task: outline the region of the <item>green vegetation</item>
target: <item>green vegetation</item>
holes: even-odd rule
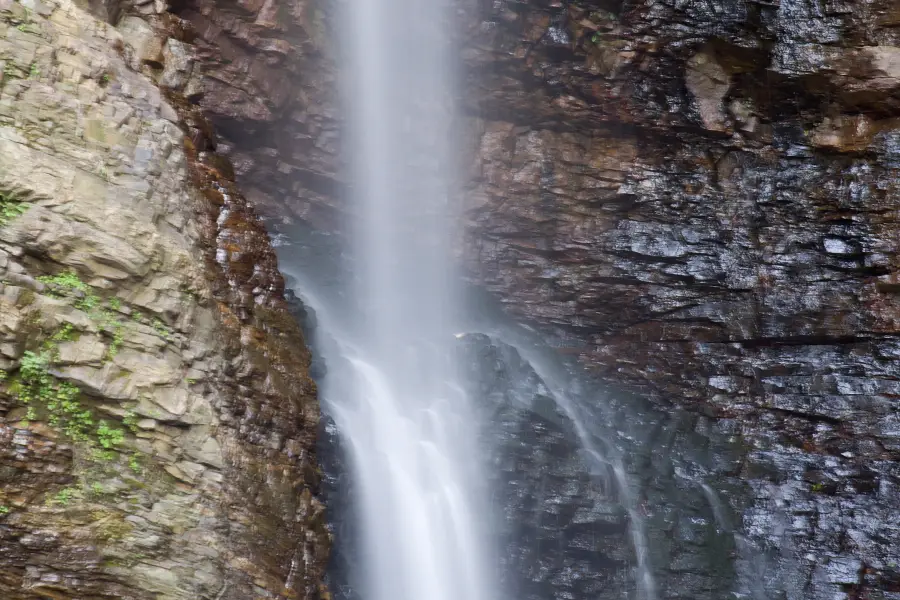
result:
[[[29,74],[30,78],[38,78],[40,75],[40,70],[37,64],[38,63],[32,63],[29,70]]]
[[[125,437],[124,431],[110,426],[105,420],[101,420],[98,425],[97,431],[98,441],[101,447],[107,450],[113,449],[124,443]]]
[[[100,309],[102,300],[87,283],[83,282],[74,271],[68,271],[56,275],[39,277],[38,280],[65,295],[71,295],[77,298],[74,303],[76,307],[88,313],[100,326],[103,331],[112,338],[106,358],[111,359],[116,356],[124,340],[124,326],[117,311],[121,310],[121,300],[117,298],[111,298],[105,303],[108,308]],[[48,295],[59,297],[58,293],[52,292]]]
[[[124,340],[124,334],[125,326],[119,318],[118,315],[110,310],[101,310],[96,316],[97,320],[104,331],[111,336],[112,340],[106,355],[106,359],[110,360],[116,356]],[[109,307],[115,303],[119,307],[119,299],[113,298],[107,304]]]
[[[153,329],[165,340],[168,341],[171,339],[172,331],[158,318],[153,321],[152,325]]]
[[[106,181],[109,182],[111,178],[110,175],[109,168],[102,162],[104,161],[99,161],[96,167],[95,171],[98,176],[102,178]]]
[[[13,201],[0,193],[0,226],[4,226],[25,212],[29,205],[26,203]],[[7,65],[6,69],[10,69],[10,65]]]
[[[132,454],[129,458],[128,465],[131,470],[136,474],[142,473],[143,469],[138,458],[137,454]]]
[[[104,419],[95,424],[92,411],[83,405],[80,399],[80,390],[70,382],[61,380],[51,373],[51,367],[58,357],[58,347],[60,343],[73,339],[75,331],[71,324],[66,324],[46,340],[39,351],[26,351],[21,359],[17,379],[9,388],[28,409],[26,420],[35,420],[38,408],[46,413],[47,423],[61,430],[69,439],[94,447],[98,445],[106,452],[124,443],[124,431],[111,427]],[[87,287],[74,274],[68,273],[45,279],[63,287],[82,291]]]
[[[68,271],[57,275],[38,277],[38,280],[46,284],[58,288],[65,293],[77,296],[75,303],[76,307],[86,312],[91,312],[100,304],[100,298],[94,294],[90,286],[81,280],[74,271]]]
[[[3,516],[9,514],[10,510],[9,506],[4,505],[0,505],[0,516]]]
[[[27,421],[37,419],[39,411],[49,424],[59,430],[82,450],[89,461],[97,465],[114,461],[120,454],[126,438],[125,430],[104,419],[95,420],[94,412],[82,402],[80,390],[73,384],[59,379],[51,372],[54,362],[58,359],[58,343],[72,338],[74,331],[71,325],[66,325],[47,339],[43,344],[40,351],[26,351],[21,359],[18,373],[8,386],[9,391],[28,407]],[[48,504],[67,506],[79,488],[69,487],[60,491],[48,500]],[[135,417],[133,411],[128,411],[123,421],[128,428],[134,427]],[[128,465],[133,471],[137,460],[134,455],[129,455]],[[96,472],[98,466],[90,469],[85,475]],[[90,487],[96,492],[98,488],[96,483]]]
[[[133,432],[137,432],[137,416],[133,409],[127,409],[123,418],[123,423],[127,428]]]
[[[110,492],[99,482],[126,467],[136,475],[146,475],[143,454],[126,447],[127,433],[138,433],[138,416],[131,407],[121,414],[121,423],[115,418],[98,418],[98,412],[75,385],[59,377],[53,369],[60,359],[60,344],[77,339],[82,334],[69,323],[52,332],[40,334],[43,341],[23,354],[17,371],[8,373],[0,369],[0,379],[9,395],[17,399],[27,408],[24,422],[40,419],[57,429],[71,442],[82,459],[78,484],[48,495],[47,504],[65,506],[76,499]],[[44,293],[49,296],[68,299],[96,323],[101,334],[110,340],[103,361],[113,359],[122,345],[127,324],[122,313],[122,301],[118,298],[104,299],[72,270],[37,278],[49,288]],[[168,340],[172,334],[160,319],[153,322],[153,329]],[[132,318],[147,323],[148,319],[134,310]]]
[[[56,286],[68,290],[77,290],[87,294],[90,290],[90,287],[78,277],[77,273],[73,271],[67,271],[57,275],[51,276],[44,276],[38,277],[38,280],[48,285]]]
[[[79,401],[80,390],[72,384],[58,379],[50,373],[50,367],[55,357],[55,345],[38,353],[27,351],[22,358],[19,372],[20,378],[18,389],[18,399],[29,407],[30,417],[34,419],[34,404],[39,402],[46,411],[49,424],[60,429],[70,438],[75,441],[88,441],[93,423],[91,411],[83,407]]]
[[[47,501],[48,506],[49,505],[57,504],[55,505],[67,506],[78,491],[78,489],[74,487],[67,487],[58,492]]]

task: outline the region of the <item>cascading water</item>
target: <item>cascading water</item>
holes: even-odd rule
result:
[[[361,572],[355,578],[360,596],[368,600],[492,600],[496,597],[488,578],[491,561],[484,538],[487,529],[484,482],[475,448],[478,421],[458,380],[451,318],[457,314],[459,278],[453,268],[450,249],[454,220],[448,212],[454,179],[452,86],[453,71],[443,4],[438,0],[360,0],[346,6],[348,77],[346,84],[353,187],[351,205],[357,217],[351,250],[356,282],[353,294],[364,305],[352,319],[340,318],[349,331],[335,335],[341,360],[331,361],[322,394],[347,445],[355,483],[362,541]]]
[[[358,0],[346,6],[344,35],[347,64],[345,90],[352,187],[349,208],[355,222],[338,248],[300,230],[286,237],[303,243],[281,249],[281,263],[298,293],[317,316],[313,342],[328,371],[318,377],[324,407],[336,423],[344,461],[352,481],[331,517],[342,523],[338,549],[345,563],[332,591],[343,600],[495,600],[516,597],[544,600],[555,597],[654,600],[667,597],[655,572],[664,566],[650,554],[665,539],[645,516],[648,495],[640,493],[628,457],[650,440],[638,434],[653,417],[620,408],[630,425],[619,428],[605,398],[581,392],[577,383],[540,340],[521,339],[461,300],[461,278],[454,268],[451,250],[455,236],[453,119],[454,71],[443,0]],[[530,401],[524,427],[540,438],[540,420],[551,413],[570,423],[583,466],[558,455],[553,439],[536,439],[547,461],[530,463],[556,469],[535,490],[513,462],[529,452],[515,432],[500,440],[504,416],[492,413],[489,400],[473,392],[476,379],[493,375],[466,364],[471,380],[461,377],[460,351],[470,336],[455,337],[457,331],[488,331],[499,344],[508,344],[525,363],[522,397],[547,397],[558,407],[548,411]],[[564,492],[575,483],[583,467],[594,489],[585,488],[586,498],[568,499]],[[686,582],[700,589],[725,590],[731,583],[711,578]],[[692,513],[678,525],[693,532],[705,522]],[[620,521],[628,534],[621,553],[616,537]],[[346,501],[354,512],[354,526],[346,529]],[[683,501],[685,515],[697,505],[696,498]],[[621,505],[623,518],[602,497]],[[547,531],[556,536],[550,544],[541,545]],[[338,254],[349,260],[340,266],[331,262]],[[516,493],[532,497],[516,505]],[[496,556],[494,544],[504,547],[504,556]],[[489,491],[498,505],[488,506]]]

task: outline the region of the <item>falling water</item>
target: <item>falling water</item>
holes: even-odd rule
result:
[[[475,445],[478,421],[459,382],[454,361],[452,319],[458,312],[458,280],[450,257],[456,220],[450,213],[454,176],[452,105],[453,73],[445,6],[438,0],[358,0],[346,5],[344,37],[349,65],[345,99],[349,117],[352,207],[356,220],[351,251],[356,279],[353,295],[364,303],[338,343],[342,360],[330,373],[322,394],[348,447],[358,494],[357,500],[363,544],[359,595],[366,600],[494,600],[488,574],[491,562],[484,541],[487,513]]]
[[[641,600],[657,600],[658,596],[656,583],[648,556],[648,546],[645,523],[640,511],[627,473],[618,449],[606,440],[599,440],[587,429],[591,418],[583,414],[579,406],[572,397],[568,378],[550,361],[544,359],[540,350],[510,329],[486,327],[491,336],[513,347],[535,372],[547,388],[550,395],[562,411],[572,422],[575,432],[591,466],[601,472],[608,467],[613,473],[622,504],[629,516],[631,539],[636,561],[636,578]],[[602,400],[597,407],[603,408]]]

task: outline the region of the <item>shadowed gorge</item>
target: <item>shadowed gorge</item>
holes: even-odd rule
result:
[[[346,600],[897,600],[900,596],[900,358],[897,179],[900,162],[900,13],[892,0],[339,0],[0,0],[0,597],[15,600],[110,598],[165,600],[325,599]]]

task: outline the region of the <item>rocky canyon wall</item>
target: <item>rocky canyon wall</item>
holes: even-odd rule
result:
[[[67,0],[20,2],[0,1],[0,363],[4,379],[0,396],[0,596],[7,600],[86,598],[179,599],[322,598],[329,541],[319,500],[314,440],[319,416],[314,384],[307,375],[309,356],[299,330],[283,301],[283,284],[265,231],[231,181],[229,165],[214,152],[210,125],[186,99],[199,97],[188,35],[160,6],[75,5]],[[117,27],[82,10],[107,17],[118,14]]]
[[[514,313],[543,328],[558,344],[613,384],[713,417],[716,427],[740,435],[746,450],[729,475],[751,483],[755,501],[739,515],[744,530],[798,555],[796,581],[766,584],[794,597],[890,597],[897,592],[898,503],[897,354],[897,104],[900,82],[893,58],[900,42],[895,6],[890,2],[839,3],[786,0],[775,2],[483,3],[468,35],[468,107],[478,116],[472,182],[468,200],[471,273]]]
[[[718,599],[736,589],[792,598],[897,598],[900,591],[897,263],[897,199],[900,18],[892,2],[508,1],[459,2],[460,51],[465,63],[461,130],[466,131],[465,260],[471,280],[614,389],[652,399],[655,410],[623,395],[617,425],[639,442],[627,467],[639,483],[663,597]],[[8,479],[21,482],[0,502],[9,564],[0,581],[14,598],[94,593],[91,582],[108,581],[138,598],[141,578],[177,573],[163,593],[178,597],[316,596],[327,542],[316,494],[312,433],[317,416],[300,336],[280,305],[280,281],[259,224],[249,216],[232,178],[275,228],[297,219],[328,233],[353,216],[345,208],[337,61],[341,25],[332,2],[183,0],[178,2],[90,3],[84,7],[119,25],[113,30],[66,4],[3,5],[5,132],[3,196],[10,215],[0,234],[8,259],[8,381],[21,386],[23,353],[52,356],[50,387],[74,383],[87,406],[126,433],[109,476],[89,476],[76,446],[21,404],[14,384],[7,394]],[[615,597],[625,578],[627,519],[608,491],[591,491],[567,426],[500,404],[497,436],[507,443],[510,520],[544,524],[508,541],[523,597]],[[157,470],[159,483],[147,484],[125,469],[132,454]],[[111,515],[112,535],[90,525],[85,510]],[[550,562],[525,543],[558,544]],[[63,49],[76,42],[92,49],[87,61]],[[546,484],[544,502],[520,491]],[[548,477],[522,472],[521,465],[540,465]],[[204,459],[196,440],[216,440]],[[199,103],[212,126],[191,107]]]
[[[462,252],[473,282],[490,291],[514,316],[539,327],[545,336],[615,389],[635,392],[667,410],[688,409],[668,447],[677,459],[704,445],[727,449],[728,458],[696,463],[722,495],[738,530],[762,553],[783,546],[792,558],[766,586],[797,598],[887,598],[900,593],[898,472],[897,199],[900,18],[893,3],[784,0],[779,2],[503,1],[457,3],[466,80],[460,98],[467,137],[467,189],[463,195],[468,237]],[[335,60],[341,28],[332,5],[320,2],[234,4],[193,1],[172,8],[196,30],[210,94],[200,101],[224,134],[221,149],[233,159],[239,178],[261,210],[283,222],[298,219],[332,232],[348,217],[343,196]],[[714,518],[707,499],[687,498],[680,518],[664,512],[675,483],[658,483],[653,503],[660,539],[678,540],[680,519]],[[689,560],[662,576],[684,584],[704,568]],[[682,587],[687,597],[719,597],[711,583]]]

